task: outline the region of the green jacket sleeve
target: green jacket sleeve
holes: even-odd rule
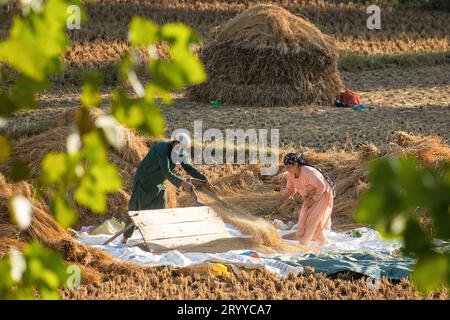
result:
[[[166,178],[173,184],[178,188],[181,186],[182,180],[177,176],[173,174],[170,168],[168,158],[163,156],[160,154],[158,154],[159,168],[160,166],[161,171],[165,178]]]
[[[206,180],[207,179],[205,175],[204,175],[194,167],[193,167],[187,159],[188,158],[184,157],[182,162],[181,163],[182,168],[192,177],[196,179],[202,180]]]

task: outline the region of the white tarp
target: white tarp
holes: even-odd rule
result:
[[[265,268],[280,275],[284,276],[292,272],[296,274],[303,272],[303,267],[296,267],[270,258],[276,255],[272,254],[266,255],[258,253],[260,259],[241,254],[247,251],[246,249],[229,251],[215,254],[194,252],[190,253],[184,253],[174,250],[161,254],[156,254],[146,251],[132,245],[144,242],[140,233],[137,229],[126,245],[120,243],[122,236],[107,245],[101,244],[112,236],[110,235],[91,235],[87,232],[93,227],[84,227],[79,235],[79,241],[84,244],[101,249],[121,260],[149,266],[169,265],[175,267],[185,267],[208,261],[234,264],[249,267],[258,267]],[[391,251],[400,247],[401,243],[393,241],[388,241],[381,239],[380,235],[376,231],[369,228],[358,228],[362,236],[356,239],[345,233],[338,233],[330,230],[326,232],[330,243],[320,248],[320,252],[334,251],[347,252],[364,250],[369,251]],[[233,226],[228,224],[226,226],[231,235],[238,237],[242,237],[242,233]],[[289,230],[280,230],[281,235],[297,230],[295,225]],[[293,240],[283,240],[287,242],[297,242]]]
[[[400,248],[403,244],[399,241],[387,240],[382,239],[379,233],[371,228],[361,227],[352,230],[357,231],[362,235],[359,238],[350,236],[349,232],[335,232],[327,229],[326,234],[328,238],[328,243],[320,247],[320,252],[337,251],[341,252],[350,251],[386,251],[391,252]],[[295,225],[289,230],[280,231],[281,236],[295,231],[298,225]],[[287,242],[291,242],[295,243],[298,241],[292,240],[284,240]],[[312,246],[314,246],[314,242],[312,242]]]

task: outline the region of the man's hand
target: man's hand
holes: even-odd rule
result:
[[[194,189],[194,185],[186,181],[183,181],[181,184],[181,188],[185,191],[189,193],[191,193]]]
[[[218,190],[217,189],[217,187],[213,185],[209,179],[208,177],[205,182],[206,185],[214,191]]]
[[[217,187],[213,185],[209,179],[210,178],[206,178],[206,180],[192,179],[193,182],[198,185],[205,185],[209,187],[211,189],[216,192],[217,191]]]

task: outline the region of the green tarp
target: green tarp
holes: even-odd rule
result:
[[[388,252],[354,252],[332,253],[328,252],[326,253],[318,253],[294,254],[290,255],[288,254],[273,256],[272,258],[294,266],[310,267],[314,268],[315,272],[319,272],[330,275],[340,272],[349,271],[366,275],[371,277],[378,278],[386,277],[392,279],[401,279],[409,276],[415,263],[415,260],[407,257],[397,257]]]

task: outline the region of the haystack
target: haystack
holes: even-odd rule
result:
[[[255,6],[241,13],[217,30],[216,37],[199,52],[200,57],[206,68],[208,76],[207,82],[187,89],[191,98],[201,101],[218,100],[227,103],[234,103],[243,105],[270,106],[282,105],[287,106],[314,103],[330,104],[334,100],[337,92],[344,86],[337,68],[337,49],[330,38],[322,33],[319,29],[306,19],[296,16],[276,5],[267,4]]]

